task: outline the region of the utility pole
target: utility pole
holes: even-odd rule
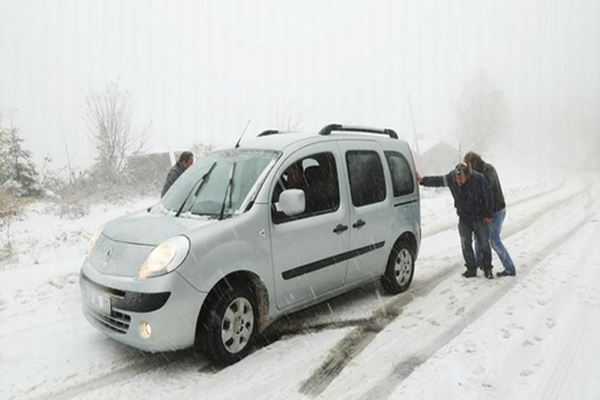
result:
[[[411,95],[407,93],[408,100],[411,117],[413,128],[414,137],[413,144],[413,149],[414,147],[416,153],[420,155],[420,152],[418,144],[418,137],[415,125],[415,122],[412,107],[410,96]]]

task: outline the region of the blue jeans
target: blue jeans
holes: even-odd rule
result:
[[[491,246],[497,254],[507,273],[516,274],[515,266],[508,251],[502,242],[500,236],[504,220],[506,216],[506,208],[494,213],[492,223],[490,227],[490,238]],[[475,249],[477,264],[481,266],[481,261],[482,257],[479,244],[476,238],[475,243]]]
[[[460,217],[459,220],[459,231],[463,256],[467,270],[471,271],[477,269],[477,265],[482,265],[484,270],[491,270],[491,252],[489,239],[490,237],[490,231],[488,226],[483,221],[483,219],[476,220],[472,220]],[[473,236],[475,236],[476,241],[485,244],[481,246],[479,253],[483,264],[476,262],[476,258],[473,249]]]

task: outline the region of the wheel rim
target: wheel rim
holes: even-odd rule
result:
[[[402,248],[396,257],[395,264],[395,275],[397,283],[402,286],[408,283],[411,276],[412,270],[412,255],[408,249]]]
[[[246,298],[238,297],[229,304],[225,312],[221,326],[221,334],[222,342],[226,350],[232,354],[236,354],[243,350],[247,345],[253,332],[254,316],[252,304]]]

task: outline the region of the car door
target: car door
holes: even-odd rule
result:
[[[275,174],[275,180],[271,186],[271,242],[277,307],[281,309],[302,303],[309,303],[329,292],[343,286],[346,274],[347,261],[339,257],[348,251],[350,241],[348,203],[346,192],[341,190],[339,172],[343,165],[335,141],[308,146],[296,152],[284,162]],[[278,211],[278,199],[281,192],[289,187],[305,191],[306,208],[303,213],[290,217]],[[298,180],[298,169],[302,173]]]
[[[370,280],[383,274],[387,261],[392,243],[390,243],[391,233],[390,194],[388,188],[390,184],[384,170],[384,154],[378,143],[374,141],[357,141],[340,141],[339,144],[344,162],[345,173],[349,190],[350,228],[350,249],[353,253],[353,257],[349,260],[347,276],[346,280],[348,284],[363,280]]]

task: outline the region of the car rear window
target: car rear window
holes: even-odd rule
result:
[[[415,188],[412,171],[406,158],[398,152],[386,151],[385,154],[390,171],[393,187],[394,197],[397,197],[414,193]]]
[[[383,201],[386,196],[386,188],[384,174],[381,159],[378,153],[374,151],[347,151],[346,157],[352,200],[354,206],[358,207]]]

